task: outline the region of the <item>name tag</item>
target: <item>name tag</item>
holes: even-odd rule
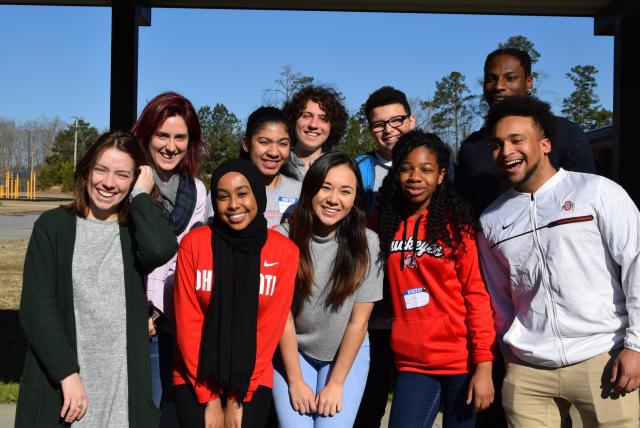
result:
[[[430,299],[429,295],[426,290],[423,286],[405,291],[403,295],[406,310],[422,307],[425,306],[429,303]]]
[[[289,197],[283,196],[279,196],[278,198],[278,202],[279,210],[280,214],[284,214],[291,205],[294,204],[298,201],[298,198]]]

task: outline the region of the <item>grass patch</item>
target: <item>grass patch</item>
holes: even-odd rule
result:
[[[0,402],[13,402],[17,400],[20,380],[22,373],[27,346],[24,335],[20,326],[18,314],[22,285],[22,273],[28,240],[20,240],[0,244],[0,289],[0,332]]]
[[[0,244],[0,276],[3,280],[0,283],[0,310],[15,310],[19,309],[19,305],[22,286],[22,277],[24,261],[28,242],[27,240],[19,240]]]
[[[16,402],[18,398],[19,387],[19,383],[11,382],[6,383],[4,382],[0,382],[0,403],[5,403]]]

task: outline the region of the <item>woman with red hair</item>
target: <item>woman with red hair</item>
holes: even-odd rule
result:
[[[201,128],[195,109],[189,100],[182,95],[172,92],[165,92],[155,97],[146,105],[132,131],[152,166],[155,186],[155,201],[163,210],[179,242],[192,229],[204,223],[206,192],[205,186],[196,176],[199,170],[199,149],[201,142]],[[146,279],[146,289],[150,306],[149,333],[152,338],[151,346],[153,398],[157,406],[166,401],[172,389],[171,376],[175,340],[174,336],[175,326],[173,311],[173,289],[176,260],[175,255],[170,261],[149,273]]]

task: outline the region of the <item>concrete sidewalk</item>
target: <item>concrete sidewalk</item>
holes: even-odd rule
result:
[[[8,403],[6,404],[0,404],[0,428],[9,428],[14,426],[15,412],[15,403]],[[577,410],[572,405],[570,412],[572,419],[572,428],[581,428],[582,424]],[[388,428],[388,421],[390,410],[390,402],[387,406],[382,422],[381,428]],[[439,413],[434,423],[433,428],[441,428],[442,420],[442,414]]]
[[[9,428],[14,426],[15,412],[15,403],[4,403],[0,405],[0,428]]]

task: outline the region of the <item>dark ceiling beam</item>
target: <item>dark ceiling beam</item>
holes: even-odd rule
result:
[[[138,48],[138,27],[151,25],[151,8],[144,2],[137,0],[112,0],[112,25],[110,105],[110,130],[129,130],[135,122],[137,117]]]
[[[624,17],[627,18],[636,19],[640,18],[640,2],[636,0],[614,0],[597,13],[594,18],[594,34],[610,36],[615,34],[616,19],[617,20]]]
[[[445,0],[257,0],[149,0],[148,4],[152,7],[183,8],[238,9],[278,10],[323,11],[388,12],[449,13],[480,14],[538,15],[545,16],[594,16],[611,1],[608,0]],[[114,0],[0,0],[0,4],[45,5],[84,6],[111,6]]]
[[[637,83],[637,68],[636,63],[638,51],[640,44],[640,19],[636,16],[626,16],[616,20],[614,31],[614,77],[613,124],[614,133],[613,150],[613,178],[624,187],[639,207],[640,205],[640,180],[638,180],[638,166],[640,162],[640,152],[637,148],[637,103],[640,98],[640,87]]]

